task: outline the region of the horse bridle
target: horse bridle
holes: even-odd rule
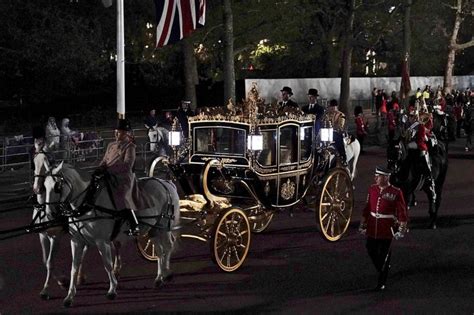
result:
[[[73,215],[74,211],[70,204],[75,200],[79,198],[82,194],[86,192],[87,189],[83,192],[79,194],[76,198],[72,199],[73,188],[70,182],[69,182],[64,178],[64,174],[61,172],[57,174],[54,174],[50,171],[44,175],[44,177],[51,176],[55,183],[53,187],[53,192],[60,195],[59,197],[59,201],[53,202],[44,203],[45,205],[56,206],[60,209],[56,213],[56,215],[69,217]],[[69,192],[63,200],[62,196],[62,192],[65,184],[69,188]]]

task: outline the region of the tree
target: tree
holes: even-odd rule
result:
[[[235,79],[234,56],[234,43],[233,22],[232,5],[231,0],[223,0],[224,12],[224,101],[226,104],[228,100],[232,100],[234,104],[236,99],[235,94]]]
[[[349,103],[350,99],[350,83],[351,71],[352,59],[353,43],[352,45],[353,37],[353,31],[355,15],[355,0],[349,0],[348,7],[348,17],[346,27],[346,32],[344,40],[342,58],[341,66],[342,70],[341,80],[340,95],[340,110],[348,116],[350,105]]]
[[[474,16],[474,9],[472,1],[468,0],[463,3],[463,0],[456,0],[456,6],[448,6],[455,11],[455,18],[453,30],[451,34],[448,49],[448,56],[445,70],[444,81],[444,86],[443,86],[445,93],[451,91],[452,87],[452,82],[453,70],[455,62],[456,54],[461,51],[467,48],[474,46],[474,37],[472,37],[470,41],[465,42],[461,44],[458,43],[458,36],[462,23],[467,16]]]

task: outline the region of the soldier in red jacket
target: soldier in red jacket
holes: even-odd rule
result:
[[[403,237],[407,230],[407,209],[402,191],[398,188],[393,186],[389,183],[390,170],[386,168],[378,166],[375,172],[375,184],[370,187],[368,192],[367,203],[364,209],[359,230],[362,234],[367,234],[367,241],[366,246],[369,255],[376,269],[379,273],[378,282],[376,290],[384,290],[390,266],[391,248],[392,238],[398,239]]]

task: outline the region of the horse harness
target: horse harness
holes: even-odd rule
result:
[[[126,220],[129,209],[123,210],[110,209],[92,204],[93,201],[90,203],[85,200],[75,209],[71,208],[71,203],[87,193],[90,189],[94,189],[94,187],[89,186],[77,196],[73,200],[71,195],[73,191],[71,183],[67,181],[62,173],[56,174],[49,173],[41,176],[52,176],[55,180],[53,191],[58,194],[61,194],[65,184],[69,187],[69,192],[64,199],[60,195],[60,202],[46,203],[43,205],[54,205],[59,207],[57,217],[62,217],[75,218],[74,223],[82,221],[90,221],[92,218],[81,220],[77,220],[78,217],[82,216],[88,212],[92,211],[105,213],[110,216],[95,216],[93,220],[109,218],[117,221],[112,234],[112,240],[118,233],[121,226]],[[151,224],[144,222],[139,223],[155,229],[162,229],[168,231],[180,229],[180,226],[172,226],[172,221],[175,220],[174,210],[174,206],[170,190],[163,182],[156,178],[148,178],[147,180],[154,180],[161,184],[166,191],[167,199],[167,205],[166,210],[159,215],[137,216],[137,219],[150,219],[157,218],[157,222],[155,224]],[[111,196],[110,185],[106,185],[109,196]],[[101,190],[101,188],[98,184],[97,192]]]

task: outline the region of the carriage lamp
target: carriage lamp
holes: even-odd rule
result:
[[[263,135],[259,134],[250,134],[252,135],[248,135],[247,144],[247,146],[248,150],[257,151],[258,151],[263,149]]]
[[[169,136],[169,145],[173,146],[177,146],[180,145],[181,141],[181,131],[170,131]]]
[[[175,118],[173,122],[171,131],[169,133],[169,145],[173,147],[175,147],[181,144],[181,131],[179,127],[179,123],[177,118]]]
[[[333,141],[333,130],[332,126],[329,125],[329,127],[325,126],[324,127],[320,129],[321,137],[321,141],[327,143],[329,143]]]

